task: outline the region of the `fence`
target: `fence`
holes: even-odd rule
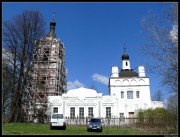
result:
[[[136,118],[101,118],[103,126],[115,126],[128,127],[137,126],[138,122],[138,119]],[[81,125],[79,126],[83,125],[87,125],[89,120],[89,118],[78,118],[70,119],[72,118],[67,118],[66,121],[67,125]]]
[[[174,123],[172,121],[168,121],[165,119],[160,118],[156,119],[145,118],[141,119],[143,118],[129,118],[122,117],[118,118],[101,118],[103,126],[110,126],[127,127],[174,127]],[[74,125],[83,126],[87,125],[89,120],[91,119],[87,117],[85,118],[66,118],[66,121],[67,125]]]
[[[129,118],[101,118],[101,119],[103,123],[103,125],[107,126],[108,125],[123,125],[128,124],[133,122],[133,119]],[[87,125],[89,120],[91,119],[89,118],[85,117],[87,118],[66,118],[66,123],[70,125]]]

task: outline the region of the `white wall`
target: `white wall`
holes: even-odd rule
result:
[[[150,101],[151,100],[150,91],[150,87],[149,78],[147,77],[145,78],[131,78],[127,79],[117,78],[110,78],[110,95],[115,95],[119,96],[121,95],[121,91],[124,91],[124,99],[128,98],[127,97],[127,91],[129,90],[133,91],[134,99],[136,99],[136,91],[140,91],[140,98],[138,99],[146,100]],[[150,104],[149,102],[148,104]]]
[[[146,109],[150,108],[163,107],[163,102],[153,101],[151,101],[150,96],[150,90],[149,86],[135,86],[131,87],[118,87],[114,89],[114,92],[119,94],[109,96],[111,95],[100,96],[103,94],[99,94],[101,95],[95,97],[95,96],[89,97],[91,96],[85,97],[75,97],[69,96],[66,94],[61,95],[63,96],[49,96],[48,99],[51,112],[52,114],[53,110],[53,107],[58,107],[58,111],[59,113],[63,113],[66,117],[70,117],[70,107],[75,107],[75,116],[79,116],[79,109],[80,107],[84,107],[84,117],[88,117],[88,107],[93,107],[94,117],[105,117],[106,115],[106,107],[111,107],[111,116],[114,117],[119,117],[120,112],[121,113],[125,113],[124,114],[125,117],[129,117],[129,112],[136,112],[136,110],[141,109]],[[136,92],[134,92],[134,98],[132,99],[127,99],[127,95],[126,90],[131,90],[136,91],[136,90],[140,91],[140,98],[136,98]],[[124,97],[125,98],[121,99],[119,90],[120,91],[124,90]],[[112,89],[114,88],[113,86]]]
[[[151,101],[151,108],[154,109],[158,107],[164,107],[164,102],[158,101]]]

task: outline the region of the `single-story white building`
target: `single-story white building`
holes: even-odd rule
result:
[[[61,96],[49,96],[48,98],[49,106],[48,113],[46,114],[50,115],[53,113],[63,113],[65,117],[73,118],[76,117],[93,117],[91,116],[97,117],[101,117],[105,118],[106,117],[118,117],[122,116],[127,117],[132,117],[136,113],[138,109],[145,109],[150,108],[163,107],[163,102],[156,101],[152,101],[148,100],[148,101],[136,99],[126,99],[122,100],[121,98],[116,95],[107,95],[103,96],[102,93],[97,93],[95,90],[81,87],[81,88],[74,89],[70,90],[65,94]]]

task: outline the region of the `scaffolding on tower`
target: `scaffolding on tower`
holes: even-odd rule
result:
[[[42,122],[48,120],[46,115],[47,109],[47,105],[48,101],[47,97],[50,96],[60,96],[64,93],[66,93],[67,82],[66,79],[65,58],[65,51],[64,44],[59,40],[61,39],[56,38],[55,31],[54,33],[56,22],[55,24],[54,19],[50,24],[50,31],[47,36],[41,39],[36,41],[34,46],[33,53],[32,67],[31,76],[30,88],[27,92],[31,98],[27,106],[26,104],[26,109],[28,108],[29,119],[31,119],[31,121],[36,119],[37,122]]]

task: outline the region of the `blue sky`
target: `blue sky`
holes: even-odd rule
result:
[[[67,80],[68,84],[68,88],[83,86],[88,88],[92,86],[96,87],[97,91],[106,95],[108,94],[108,85],[105,84],[111,73],[111,67],[115,65],[121,68],[121,57],[124,51],[124,43],[127,50],[126,50],[130,58],[131,68],[135,68],[140,65],[144,65],[147,62],[153,62],[150,58],[145,57],[140,49],[146,42],[142,36],[144,30],[142,26],[141,21],[147,14],[151,10],[159,14],[163,12],[162,2],[157,3],[143,2],[83,2],[30,2],[4,2],[2,5],[2,20],[8,20],[27,9],[32,10],[39,10],[43,15],[46,22],[46,32],[49,33],[49,24],[52,19],[53,11],[55,11],[56,30],[56,34],[64,44],[65,48],[65,64],[68,71]],[[145,66],[146,76],[150,77],[150,82],[151,96],[158,90],[164,90],[164,88],[160,86],[160,80],[159,76],[148,73]],[[137,69],[135,69],[136,73]]]

